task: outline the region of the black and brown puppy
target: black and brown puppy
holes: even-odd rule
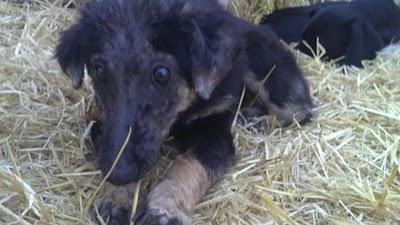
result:
[[[86,5],[81,12],[81,18],[62,35],[56,55],[63,70],[70,78],[74,87],[79,88],[82,82],[85,65],[92,81],[101,123],[100,134],[94,142],[100,156],[100,166],[104,174],[108,172],[130,128],[132,132],[126,148],[111,174],[106,192],[99,205],[102,216],[109,218],[109,224],[128,224],[129,184],[141,179],[154,164],[163,140],[170,135],[174,135],[183,154],[176,159],[162,181],[149,194],[145,213],[138,219],[141,224],[190,224],[193,208],[213,183],[220,179],[234,161],[235,153],[230,129],[243,86],[247,85],[249,92],[247,98],[256,97],[258,107],[266,114],[276,115],[281,125],[287,125],[295,119],[300,122],[308,120],[312,115],[312,105],[308,86],[292,55],[282,46],[276,36],[267,28],[250,24],[233,16],[213,0],[96,0]]]

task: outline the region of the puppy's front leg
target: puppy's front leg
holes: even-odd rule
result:
[[[147,214],[143,224],[151,224],[170,225],[174,224],[184,225],[191,224],[191,214],[194,206],[206,192],[212,182],[206,169],[199,161],[189,154],[185,154],[178,157],[170,168],[163,181],[154,188],[150,193],[148,197],[147,210]]]
[[[119,186],[106,182],[99,194],[97,199],[95,203],[95,207],[97,208],[99,214],[106,223],[107,221],[107,225],[127,225],[129,224],[131,205],[133,197],[136,184],[123,185]]]
[[[175,160],[169,169],[163,181],[154,188],[150,193],[147,200],[147,211],[142,220],[141,224],[168,225],[187,225],[191,224],[191,217],[194,207],[201,199],[209,188],[223,175],[234,160],[234,148],[230,131],[230,116],[219,115],[209,119],[203,119],[198,121],[181,135],[177,138],[184,138],[186,142],[191,142],[189,146],[189,150]]]

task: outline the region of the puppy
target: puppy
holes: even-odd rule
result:
[[[299,50],[311,56],[317,50],[317,41],[326,49],[325,59],[337,59],[344,56],[342,60],[338,60],[338,64],[354,65],[358,67],[362,67],[361,61],[367,59],[372,59],[376,57],[376,52],[388,45],[394,42],[398,42],[400,38],[400,7],[392,0],[357,0],[349,2],[332,2],[317,4],[316,5],[279,10],[265,17],[261,23],[272,27],[284,41],[289,42],[305,41],[299,44]]]
[[[91,79],[95,95],[99,122],[93,140],[103,175],[108,174],[124,142],[125,148],[108,178],[109,183],[97,203],[101,215],[111,224],[129,224],[129,210],[133,184],[145,176],[155,165],[161,144],[168,136],[174,136],[181,155],[172,163],[163,180],[152,189],[147,198],[143,213],[137,216],[137,224],[190,224],[194,207],[210,187],[224,175],[236,158],[231,129],[244,85],[249,89],[247,99],[251,99],[262,113],[277,117],[280,126],[286,126],[294,121],[307,122],[313,115],[313,106],[308,85],[290,52],[284,48],[276,36],[267,27],[257,26],[235,17],[214,0],[97,0],[88,3],[81,11],[81,18],[62,34],[55,54],[62,69],[72,81],[73,88],[81,87],[85,66]]]

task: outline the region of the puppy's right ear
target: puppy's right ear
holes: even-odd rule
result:
[[[84,67],[90,57],[98,51],[98,41],[96,38],[95,31],[88,26],[86,26],[80,20],[78,23],[72,26],[67,30],[62,33],[59,43],[56,49],[56,54],[55,56],[62,69],[68,76],[72,82],[72,86],[76,89],[81,86],[84,74]]]

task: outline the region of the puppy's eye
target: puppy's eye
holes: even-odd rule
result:
[[[158,66],[154,68],[152,76],[153,81],[159,84],[165,84],[169,81],[170,77],[170,71],[167,67],[163,66]]]
[[[92,65],[91,70],[91,75],[95,77],[97,77],[101,76],[105,73],[105,69],[104,65],[103,65],[99,63],[96,63]]]

